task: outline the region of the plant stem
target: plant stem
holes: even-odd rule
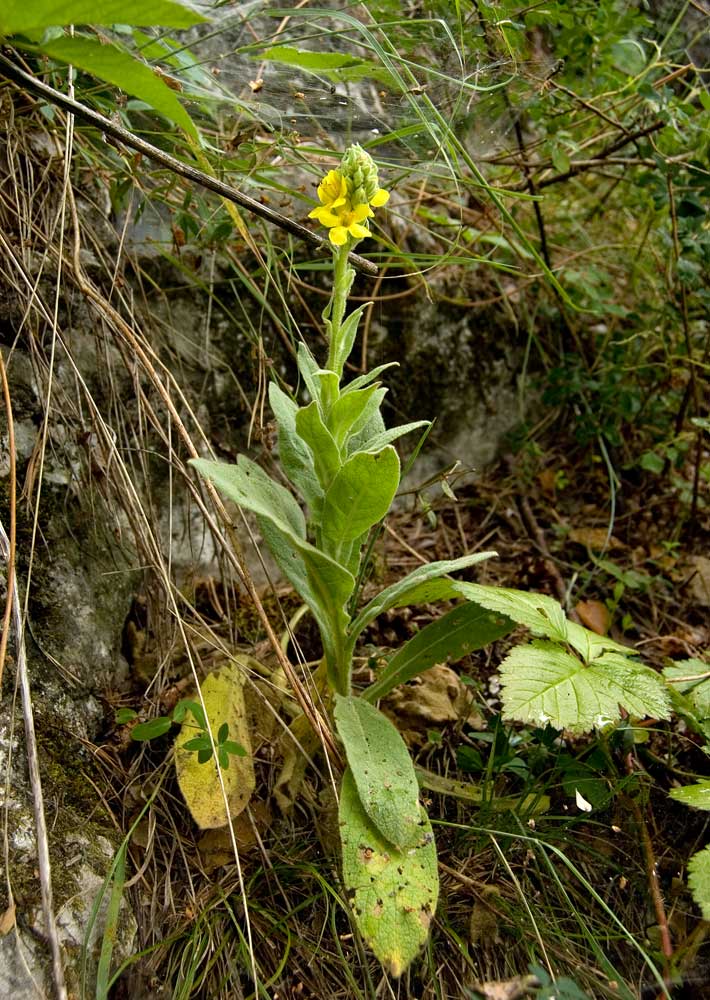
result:
[[[347,303],[347,299],[350,288],[350,283],[348,275],[348,254],[347,244],[337,249],[334,258],[334,268],[333,287],[330,311],[330,318],[331,328],[327,368],[332,371],[336,371],[336,359],[338,352],[338,341]],[[342,376],[342,371],[337,371],[338,376]]]

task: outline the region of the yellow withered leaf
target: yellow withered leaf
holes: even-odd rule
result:
[[[184,749],[184,745],[199,734],[200,728],[192,713],[188,711],[175,743],[175,764],[179,787],[195,821],[201,829],[211,829],[225,826],[230,818],[238,816],[248,804],[255,787],[251,742],[245,706],[243,674],[239,656],[206,677],[201,685],[207,720],[216,744],[221,725],[227,722],[229,729],[228,738],[241,745],[246,751],[246,756],[229,755],[229,767],[221,770],[222,783],[215,756],[205,763],[199,763],[196,752]],[[223,782],[229,809],[229,818],[226,811]]]

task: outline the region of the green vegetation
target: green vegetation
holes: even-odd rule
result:
[[[710,96],[700,8],[617,0],[188,6],[174,1],[21,4],[13,0],[0,13],[0,97],[14,121],[10,159],[27,199],[0,200],[2,229],[47,246],[51,267],[37,276],[43,308],[28,295],[31,252],[20,267],[0,245],[20,312],[56,334],[82,304],[102,343],[106,367],[86,376],[81,351],[64,337],[77,392],[76,410],[52,411],[70,430],[78,488],[111,513],[115,534],[131,536],[131,569],[147,573],[132,633],[131,676],[120,690],[105,692],[113,763],[101,790],[123,840],[104,888],[103,937],[95,983],[84,969],[83,995],[107,998],[165,983],[166,996],[539,997],[635,998],[643,988],[670,999],[675,984],[701,982],[710,905],[707,805],[710,565],[703,554],[708,536]],[[505,461],[474,477],[456,466],[455,442],[474,434],[495,436]],[[115,938],[122,906],[162,913],[156,927],[142,927],[134,954],[116,959]],[[492,430],[470,431],[468,408],[483,402]],[[45,282],[68,304],[53,326]],[[37,200],[33,177],[50,177],[53,197]],[[420,482],[415,459],[425,456],[439,471]]]

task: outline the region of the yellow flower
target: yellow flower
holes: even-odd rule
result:
[[[374,208],[380,207],[387,203],[391,194],[386,190],[380,187],[369,201],[370,206]]]
[[[349,235],[358,240],[369,237],[369,230],[360,224],[373,214],[371,210],[367,204],[360,204],[351,209],[349,205],[340,210],[337,214],[333,214],[324,224],[330,228],[329,236],[330,240],[335,246],[343,246]]]
[[[348,188],[346,180],[338,170],[330,170],[319,185],[317,191],[321,205],[316,208],[309,213],[309,218],[315,218],[324,225],[331,226],[336,223],[325,221],[332,216],[334,209],[345,206],[347,201]]]

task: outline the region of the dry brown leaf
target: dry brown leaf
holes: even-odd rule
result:
[[[589,600],[578,602],[574,609],[577,613],[582,624],[589,629],[599,635],[606,635],[610,626],[611,620],[611,616],[608,608],[602,602],[595,600]]]
[[[703,607],[710,607],[710,558],[700,555],[692,556],[687,560],[690,565],[693,574],[689,584],[690,594],[694,602]]]
[[[11,930],[14,928],[16,921],[16,908],[13,901],[5,910],[0,917],[0,936],[4,936]]]
[[[454,670],[444,664],[439,664],[422,673],[409,682],[393,690],[382,703],[383,710],[393,720],[408,742],[415,743],[426,740],[426,730],[462,720],[470,727],[476,729],[485,728],[485,724],[479,713],[472,708],[469,691]]]
[[[272,816],[267,804],[257,799],[250,804],[248,812],[243,812],[233,820],[234,835],[240,852],[248,850],[258,844],[258,838],[269,826],[272,820]],[[229,827],[207,830],[198,841],[197,846],[205,872],[209,875],[218,868],[233,863],[235,859]]]
[[[505,981],[491,981],[477,985],[476,989],[488,1000],[519,1000],[540,987],[540,981],[535,975],[528,975]]]
[[[586,528],[582,527],[572,529],[567,537],[569,541],[574,542],[594,551],[606,550],[607,551],[623,549],[627,547],[622,542],[613,535],[609,536],[606,528]]]

